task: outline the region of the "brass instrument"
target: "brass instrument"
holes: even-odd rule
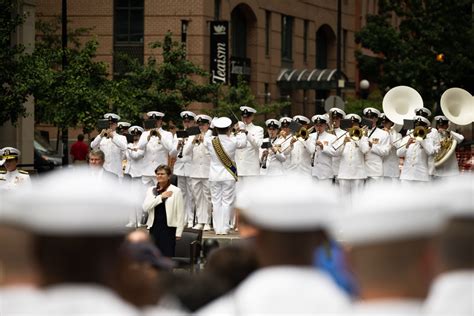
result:
[[[413,132],[413,138],[414,138],[419,141],[421,141],[426,138],[426,137],[429,132],[428,128],[421,126],[416,126]]]
[[[192,144],[195,145],[200,145],[198,144],[202,143],[203,139],[201,138],[203,138],[203,134],[200,134],[196,136],[193,140]]]
[[[355,126],[349,129],[349,136],[352,140],[357,141],[359,140],[366,134],[365,129],[362,128],[357,126]]]
[[[310,127],[312,128],[306,129],[305,127],[301,127],[295,135],[294,137],[297,138],[295,139],[301,138],[305,140],[306,140],[310,137],[309,136],[313,129],[314,131],[314,126]]]
[[[315,149],[312,155],[311,162],[311,167],[314,167],[314,162],[317,149],[317,143],[319,139],[320,135],[320,133],[318,133],[315,141]]]
[[[440,149],[434,158],[434,163],[435,167],[438,167],[445,163],[449,158],[455,151],[457,145],[457,141],[453,139],[450,132],[446,131],[444,136],[440,143]]]

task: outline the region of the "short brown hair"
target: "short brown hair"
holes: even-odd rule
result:
[[[164,170],[168,176],[171,176],[172,172],[170,167],[167,165],[162,164],[160,165],[156,168],[154,172],[155,172],[155,175],[158,171],[163,170]]]

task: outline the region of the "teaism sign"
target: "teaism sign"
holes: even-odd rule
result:
[[[228,21],[211,21],[210,25],[211,31],[211,36],[210,40],[211,46],[210,52],[211,80],[212,83],[216,83],[227,84],[228,80],[228,57],[229,53],[228,40],[228,28],[229,24]]]

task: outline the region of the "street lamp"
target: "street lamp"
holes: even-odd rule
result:
[[[364,79],[362,80],[361,80],[359,84],[360,90],[360,95],[362,99],[367,99],[369,93],[370,83],[368,80]]]

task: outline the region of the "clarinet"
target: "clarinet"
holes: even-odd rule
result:
[[[315,149],[312,155],[311,162],[311,166],[314,167],[314,162],[317,149],[317,144],[320,134],[321,133],[317,133],[317,135],[315,143]]]
[[[183,143],[180,149],[180,151],[177,156],[179,158],[183,158],[184,144],[184,140],[183,138]]]

